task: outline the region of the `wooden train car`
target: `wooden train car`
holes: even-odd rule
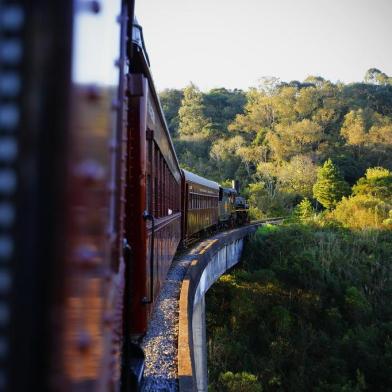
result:
[[[0,9],[0,56],[1,76],[0,133],[8,134],[10,149],[21,155],[13,157],[14,177],[8,175],[8,183],[15,186],[8,195],[1,195],[0,227],[0,257],[8,256],[7,262],[1,259],[0,282],[4,282],[4,265],[9,267],[8,292],[1,291],[0,308],[4,310],[3,295],[7,296],[9,303],[9,316],[6,324],[0,319],[0,390],[15,391],[38,390],[73,391],[120,391],[123,365],[128,365],[124,347],[124,320],[130,310],[124,304],[124,294],[129,254],[123,252],[126,166],[126,101],[128,57],[125,38],[129,33],[133,12],[129,2],[118,0],[74,2],[3,0]],[[5,247],[4,218],[10,204],[13,217],[12,235],[16,237],[7,256],[4,252]],[[4,176],[1,170],[0,177],[4,189]]]
[[[184,243],[188,242],[197,234],[218,224],[219,184],[209,180],[183,169],[182,194],[182,213],[183,217],[182,224],[182,236]]]
[[[140,28],[136,25],[134,29],[132,45],[132,63],[128,77],[129,89],[128,136],[128,185],[126,199],[128,203],[126,209],[126,227],[125,234],[131,250],[132,264],[128,275],[131,316],[130,325],[131,334],[135,338],[146,332],[149,317],[154,301],[165,278],[181,238],[181,173],[175,152],[154,85],[150,71],[148,61],[141,37]]]

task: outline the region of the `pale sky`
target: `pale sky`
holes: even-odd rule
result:
[[[257,84],[257,80],[264,76],[276,76],[285,81],[302,80],[309,75],[318,75],[334,81],[340,80],[346,82],[361,81],[367,69],[375,67],[392,76],[392,0],[136,0],[136,13],[139,23],[143,26],[145,41],[151,62],[151,68],[159,91],[165,88],[182,88],[191,81],[204,90],[216,87],[237,88],[246,89]]]

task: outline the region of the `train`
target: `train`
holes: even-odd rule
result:
[[[188,245],[203,233],[248,223],[248,204],[235,188],[227,188],[181,168],[165,120],[151,72],[142,29],[134,17],[134,0],[70,1],[66,2],[3,0],[0,9],[0,281],[0,390],[21,391],[31,389],[65,391],[126,391],[134,389],[134,376],[130,371],[135,354],[135,343],[146,331],[156,298],[178,247]]]

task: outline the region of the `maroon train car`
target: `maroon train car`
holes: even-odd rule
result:
[[[9,151],[14,151],[12,160],[6,164],[6,176],[0,168],[0,309],[7,300],[7,320],[0,311],[0,390],[15,391],[38,390],[73,391],[117,391],[129,388],[130,361],[128,340],[131,309],[127,306],[129,287],[127,276],[131,270],[131,255],[126,242],[131,225],[125,226],[124,213],[132,195],[126,194],[126,180],[131,169],[127,164],[128,144],[128,112],[130,45],[126,38],[131,35],[134,2],[125,0],[67,1],[40,0],[32,2],[21,0],[3,0],[0,9],[0,99],[0,134],[8,138]],[[8,215],[9,234],[3,226]],[[6,183],[11,189],[3,189]]]
[[[185,244],[191,241],[196,235],[202,231],[217,225],[218,223],[219,184],[213,181],[204,178],[186,170],[183,170],[182,191],[182,210],[183,214],[182,227],[182,236]]]
[[[135,25],[133,37],[133,54],[129,82],[129,96],[128,131],[129,145],[128,178],[126,220],[126,237],[131,249],[132,259],[132,266],[129,276],[132,320],[130,322],[132,336],[136,338],[146,332],[150,315],[154,301],[165,278],[181,238],[181,173],[175,152],[154,85],[150,71],[148,61],[141,38],[141,30]]]

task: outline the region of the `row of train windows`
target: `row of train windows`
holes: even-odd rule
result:
[[[207,196],[199,195],[193,193],[189,193],[188,204],[188,209],[201,209],[216,208],[218,205],[218,197]]]
[[[150,163],[151,172],[147,174],[146,195],[146,202],[148,211],[152,212],[155,218],[159,218],[171,215],[180,211],[180,186],[175,179],[168,166],[162,154],[156,144],[152,140],[148,140],[148,159]]]

